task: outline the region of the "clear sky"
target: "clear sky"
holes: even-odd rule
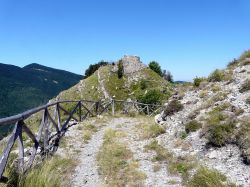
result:
[[[24,66],[30,63],[37,63],[74,72],[79,74],[83,74],[88,65],[103,60],[117,60],[125,54],[139,55],[144,63],[154,60],[158,61],[164,69],[171,70],[175,80],[191,80],[196,76],[207,76],[214,68],[223,68],[232,59],[239,56],[242,52],[250,47],[250,0],[245,0],[0,0],[0,62],[13,65]]]

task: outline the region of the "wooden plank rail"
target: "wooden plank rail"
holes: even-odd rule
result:
[[[66,131],[72,124],[71,120],[74,120],[73,124],[76,124],[89,116],[94,117],[108,111],[115,115],[116,104],[123,107],[123,112],[128,114],[129,107],[132,107],[134,111],[148,115],[153,115],[157,111],[162,110],[163,106],[159,105],[141,103],[133,101],[127,101],[110,99],[112,100],[105,101],[73,100],[58,101],[34,108],[17,115],[0,119],[0,126],[15,124],[12,133],[8,136],[9,138],[0,158],[0,181],[6,181],[6,179],[3,175],[10,153],[15,142],[18,141],[18,172],[25,173],[32,165],[37,154],[43,155],[43,156],[54,152],[58,147],[60,139],[66,132]],[[40,126],[37,133],[34,133],[25,121],[33,115],[42,113]],[[30,138],[33,143],[33,147],[30,148],[30,153],[27,159],[23,159],[26,155],[24,151],[23,132]],[[70,109],[62,105],[64,104],[70,104]]]

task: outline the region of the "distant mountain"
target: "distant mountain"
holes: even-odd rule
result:
[[[55,96],[60,92],[71,87],[79,82],[82,78],[82,76],[69,72],[48,67],[33,63],[26,66],[22,68],[12,65],[2,64],[0,62],[0,117],[5,117],[19,113],[31,108],[47,102],[50,99]]]

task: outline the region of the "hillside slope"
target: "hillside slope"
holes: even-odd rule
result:
[[[44,103],[48,102],[48,100],[56,95],[61,91],[67,89],[77,83],[83,77],[76,74],[61,70],[51,68],[47,67],[37,64],[31,64],[22,68],[16,66],[4,64],[0,64],[0,107],[0,117],[5,117],[19,113],[24,111],[30,108],[35,107]]]
[[[135,100],[140,96],[147,94],[151,90],[156,90],[160,92],[163,100],[167,100],[170,95],[171,89],[170,84],[156,73],[144,65],[139,61],[130,62],[136,57],[130,56],[128,61],[128,57],[122,58],[124,69],[124,76],[119,79],[117,73],[117,64],[104,66],[100,67],[95,73],[86,79],[82,80],[77,84],[71,88],[60,93],[54,100],[79,100],[77,99],[95,100],[108,99],[113,98],[118,99],[125,100],[129,98]]]
[[[195,85],[183,85],[175,88],[176,92],[166,105],[174,107],[177,99],[182,105],[183,109],[173,114],[166,110],[156,117],[156,121],[166,128],[166,133],[157,138],[165,147],[174,152],[176,156],[187,157],[194,156],[203,165],[213,169],[216,169],[225,175],[238,185],[245,186],[249,186],[250,182],[250,122],[250,59],[244,58],[230,64],[225,70],[216,70],[207,78],[202,78],[200,83]]]

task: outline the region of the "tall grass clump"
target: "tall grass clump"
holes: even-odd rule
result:
[[[69,185],[70,175],[71,171],[72,173],[75,166],[75,162],[72,159],[68,158],[62,158],[58,156],[53,156],[53,157],[46,160],[41,164],[36,166],[30,170],[21,182],[21,187],[58,187],[67,186]]]
[[[247,79],[242,85],[239,91],[242,93],[249,91],[250,91],[250,79]]]
[[[211,170],[207,168],[203,167],[199,168],[196,173],[188,183],[188,187],[235,187],[237,186],[231,183],[227,182],[227,177],[221,174],[215,170]]]
[[[102,176],[106,179],[106,186],[115,186],[119,187],[128,186],[140,186],[143,179],[145,179],[145,175],[138,171],[138,164],[132,160],[132,152],[128,149],[127,145],[118,139],[126,135],[123,132],[110,129],[107,129],[104,135],[104,140],[99,152],[97,156],[97,159],[99,167],[99,171]]]
[[[219,82],[223,80],[224,76],[224,74],[222,70],[219,70],[217,69],[209,75],[208,80],[210,82]]]

